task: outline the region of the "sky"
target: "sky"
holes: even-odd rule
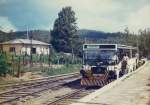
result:
[[[150,28],[150,0],[0,0],[0,30],[7,32],[11,30],[16,31],[26,30],[27,28],[32,29],[39,29],[48,30],[53,29],[53,26],[54,22],[62,8],[66,6],[71,6],[73,11],[75,11],[77,19],[77,26],[81,29],[88,29],[101,31],[108,32],[116,32],[120,31],[120,32],[124,31],[124,30],[127,26],[131,32],[136,32],[140,29]]]

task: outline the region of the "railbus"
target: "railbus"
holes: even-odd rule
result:
[[[83,86],[102,86],[126,74],[135,70],[138,66],[139,59],[137,47],[130,46],[118,44],[84,44],[83,47],[83,67],[80,71],[81,75],[82,75],[81,84]]]

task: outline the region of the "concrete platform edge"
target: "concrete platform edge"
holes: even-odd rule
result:
[[[146,62],[145,64],[140,67],[136,70],[132,72],[127,74],[120,78],[112,82],[98,90],[97,90],[94,92],[82,98],[76,102],[71,104],[72,105],[85,105],[91,101],[89,100],[91,100],[105,92],[115,86],[122,82],[124,80],[136,73],[140,71],[141,69],[142,71],[142,68],[148,63]]]

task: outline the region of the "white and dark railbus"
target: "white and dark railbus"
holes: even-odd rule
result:
[[[99,86],[103,85],[107,82],[111,80],[114,80],[128,73],[133,71],[137,68],[139,60],[138,51],[137,47],[130,46],[118,44],[84,44],[83,47],[83,67],[81,71],[79,72],[82,74],[81,85],[86,86]]]

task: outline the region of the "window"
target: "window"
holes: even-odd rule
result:
[[[36,54],[36,48],[32,48],[31,50],[32,54]]]
[[[136,57],[137,51],[138,50],[134,49],[132,51],[132,57]]]
[[[114,45],[101,45],[99,46],[100,48],[111,49],[112,48],[113,49],[117,47]]]
[[[9,50],[9,52],[15,52],[15,47],[10,47]]]

